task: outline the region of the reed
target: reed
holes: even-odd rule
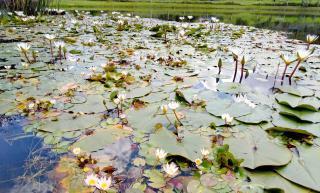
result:
[[[30,15],[35,15],[41,13],[43,13],[51,4],[53,0],[0,0],[0,5],[2,9],[4,9],[8,11],[23,11],[25,14]]]

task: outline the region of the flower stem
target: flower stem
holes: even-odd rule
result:
[[[298,68],[298,67],[302,61],[303,60],[298,60],[298,62],[291,74],[290,73],[289,79],[291,79],[294,74]]]
[[[233,79],[233,81],[234,83],[236,78],[238,66],[238,61],[239,60],[235,59],[235,69]]]
[[[241,74],[239,83],[241,83],[243,78],[244,70],[244,65],[241,65]]]
[[[173,110],[175,116],[177,121],[179,122],[179,125],[182,125],[181,121],[179,119],[177,114],[175,110]]]
[[[287,69],[288,65],[285,64],[285,66],[282,76],[281,81],[282,83],[280,84],[283,84],[284,79]]]
[[[52,41],[49,41],[50,45],[51,61],[51,63],[54,63],[54,59],[53,50]]]
[[[60,64],[62,64],[62,49],[63,48],[59,47],[59,56]]]
[[[23,53],[29,64],[31,64],[31,62],[27,54],[28,53],[24,51]]]

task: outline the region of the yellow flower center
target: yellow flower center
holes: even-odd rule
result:
[[[94,179],[90,179],[89,181],[89,185],[94,186],[96,185],[96,180]]]
[[[108,184],[104,183],[103,182],[100,186],[101,188],[105,190],[106,189],[108,188]]]

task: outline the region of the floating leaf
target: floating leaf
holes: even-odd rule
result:
[[[86,136],[80,139],[73,144],[72,147],[78,147],[85,151],[89,152],[96,151],[105,147],[113,143],[121,138],[129,136],[131,133],[130,131],[117,128],[113,127],[109,127],[108,129],[104,129],[96,130],[92,135]]]
[[[275,169],[282,176],[293,182],[317,191],[320,191],[320,149],[318,146],[313,146],[301,145],[292,150],[293,158],[289,164],[283,167]]]
[[[154,169],[152,170],[145,170],[144,175],[145,177],[149,178],[148,182],[149,181],[148,185],[154,188],[161,188],[165,186],[166,184],[166,180],[165,182],[164,175],[159,171]]]
[[[275,143],[269,139],[266,132],[256,127],[248,127],[248,129],[244,131],[244,137],[242,138],[230,137],[225,139],[225,144],[228,144],[231,152],[235,154],[235,156],[239,158],[244,159],[243,166],[252,169],[256,168],[260,166],[279,166],[286,165],[291,159],[291,154],[289,150],[285,147]]]
[[[282,115],[284,115],[295,118],[301,121],[305,121],[309,122],[316,123],[320,122],[320,112],[316,112],[307,110],[303,110],[293,109],[292,108],[281,105],[279,105],[278,108],[279,113]]]
[[[278,87],[282,92],[291,94],[302,97],[306,96],[310,96],[314,95],[314,92],[312,90],[305,87],[297,87],[295,88],[291,86],[287,85]]]
[[[279,104],[287,105],[293,108],[307,109],[313,111],[318,111],[318,110],[320,107],[320,101],[314,97],[306,97],[304,98],[290,94],[286,93],[284,93],[276,95],[276,100],[277,100]]]
[[[234,101],[222,99],[216,99],[215,101],[211,101],[207,103],[206,108],[207,111],[212,114],[216,116],[220,116],[225,113],[231,114],[229,115],[233,117],[238,117],[250,114],[252,110],[249,106],[243,103],[235,103]]]

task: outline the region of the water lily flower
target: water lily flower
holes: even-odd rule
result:
[[[162,160],[163,159],[167,156],[167,151],[166,153],[163,149],[159,149],[158,147],[158,150],[157,148],[155,153],[158,160]]]
[[[168,107],[173,110],[177,109],[180,105],[178,105],[180,104],[176,102],[172,102],[168,104]]]
[[[14,11],[15,14],[20,17],[25,17],[25,13],[24,15],[23,11]]]
[[[122,20],[118,20],[117,23],[122,26],[123,24],[124,26],[124,21]]]
[[[59,48],[60,49],[65,47],[65,43],[61,41],[57,41],[59,42],[54,42],[55,47]]]
[[[81,153],[81,149],[78,147],[75,148],[74,147],[72,151],[74,155],[79,155]]]
[[[11,65],[7,65],[3,67],[8,70],[9,69],[11,69]]]
[[[227,113],[225,113],[221,115],[221,117],[225,122],[227,124],[231,124],[232,120],[233,122],[233,117],[232,117]]]
[[[180,38],[184,39],[185,37],[186,32],[184,30],[180,30],[179,33],[178,33]]]
[[[55,35],[45,34],[44,37],[50,41],[54,40],[55,39]]]
[[[183,17],[179,17],[179,20],[183,21],[185,18],[186,17],[181,16]]]
[[[193,16],[187,16],[188,19],[191,20],[193,19]]]
[[[234,48],[228,48],[229,52],[230,50],[232,54],[235,59],[238,59],[242,53],[243,51],[241,49],[233,47]]]
[[[214,23],[218,23],[220,20],[219,19],[215,17],[211,17],[211,21]]]
[[[209,154],[210,153],[209,150],[208,150],[204,148],[202,150],[201,148],[201,153],[203,157],[207,157]]]
[[[180,26],[183,28],[188,28],[188,24],[186,23],[184,23]],[[181,31],[183,31],[182,29]],[[179,30],[179,32],[180,32],[180,31]]]
[[[247,56],[243,55],[241,58],[240,56],[241,60],[240,62],[241,66],[241,73],[239,83],[241,83],[243,78],[244,72],[244,66],[247,62],[249,60]]]
[[[306,40],[308,44],[311,44],[315,42],[315,41],[320,37],[316,35],[312,35],[308,34],[306,37]]]
[[[170,164],[168,163],[163,166],[163,169],[169,177],[173,178],[174,177],[177,175],[178,175],[179,169],[174,162],[170,163]]]
[[[284,54],[280,54],[280,57],[286,65],[290,65],[293,61],[294,60],[291,60],[289,56]]]
[[[297,52],[297,56],[298,60],[301,60],[302,61],[306,59],[312,55],[312,52],[311,52],[307,50],[298,50]]]
[[[88,186],[91,186],[96,187],[98,184],[98,180],[99,180],[97,176],[98,175],[92,174],[91,174],[87,176],[85,180],[85,184]]]
[[[117,105],[120,103],[120,99],[118,98],[116,98],[112,101]]]
[[[24,53],[28,51],[30,49],[30,45],[26,43],[19,43],[18,45],[17,43],[17,48],[20,52]]]
[[[198,166],[202,164],[202,160],[198,158],[196,159],[194,160],[196,161],[194,161],[197,166]]]
[[[98,179],[98,182],[96,186],[99,190],[101,190],[105,191],[110,189],[112,181],[111,177],[110,176],[107,180],[106,177],[101,177],[103,178]]]
[[[21,66],[23,66],[25,68],[29,67],[29,64],[25,62],[21,62]]]
[[[118,97],[120,101],[121,102],[125,101],[126,97],[126,94],[125,93],[121,93],[117,95],[119,96]]]
[[[166,114],[168,110],[168,105],[161,105],[160,109],[162,110],[163,114]]]

